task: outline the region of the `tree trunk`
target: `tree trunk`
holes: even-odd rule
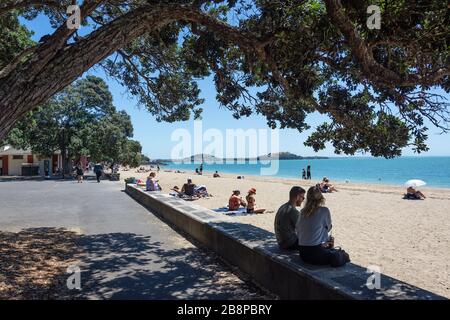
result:
[[[63,179],[64,179],[66,175],[70,173],[68,163],[68,158],[66,146],[64,144],[60,146],[60,150],[62,158],[62,167],[63,165],[62,171],[62,175]]]
[[[90,68],[130,42],[149,31],[157,29],[172,22],[180,20],[199,23],[206,26],[217,35],[235,43],[245,49],[255,51],[261,51],[254,36],[240,31],[192,7],[168,4],[160,5],[147,5],[129,12],[95,31],[73,44],[57,47],[52,50],[52,43],[42,45],[42,49],[35,52],[31,58],[0,78],[0,141],[4,138],[18,121],[28,112],[42,103],[74,81]],[[54,43],[60,41],[55,31]],[[58,30],[63,38],[67,36],[63,31]]]

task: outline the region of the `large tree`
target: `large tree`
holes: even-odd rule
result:
[[[31,148],[33,152],[39,155],[49,157],[59,150],[63,158],[63,173],[70,173],[69,161],[77,158],[82,155],[89,155],[98,149],[92,149],[93,145],[92,141],[96,140],[99,132],[103,129],[106,122],[125,117],[126,123],[120,126],[116,120],[116,131],[125,132],[123,136],[127,137],[132,136],[132,126],[128,116],[121,112],[116,112],[115,108],[112,103],[112,96],[106,84],[101,78],[90,76],[77,81],[53,97],[46,103],[34,111],[28,113],[26,117],[17,124],[8,137],[7,141],[14,146],[22,148]]]
[[[450,17],[448,5],[442,0],[399,1],[379,0],[175,0],[83,0],[81,11],[87,34],[82,37],[66,26],[65,6],[74,1],[5,0],[0,5],[0,19],[13,19],[17,13],[32,18],[39,12],[48,15],[55,29],[53,34],[43,37],[38,44],[25,48],[0,70],[0,139],[6,136],[17,120],[71,83],[94,65],[98,65],[128,88],[157,119],[167,121],[185,120],[192,114],[198,118],[201,112],[197,79],[213,75],[220,104],[232,111],[236,117],[247,116],[255,112],[266,116],[269,126],[291,127],[302,131],[308,128],[306,115],[317,111],[329,117],[330,121],[318,127],[305,143],[316,150],[324,148],[326,142],[332,142],[337,152],[352,154],[358,151],[367,151],[377,156],[398,156],[404,146],[412,145],[418,152],[426,150],[426,120],[446,132],[449,128],[449,106],[441,92],[448,93],[450,89]],[[368,6],[374,4],[381,8],[381,29],[370,30],[366,25]]]
[[[88,147],[90,151],[89,154],[92,161],[99,162],[104,161],[109,163],[112,169],[115,164],[130,165],[128,166],[136,167],[140,164],[142,147],[138,141],[130,140],[133,135],[133,129],[130,117],[125,111],[120,111],[103,118],[99,122],[85,128],[88,134],[91,138],[87,140]]]

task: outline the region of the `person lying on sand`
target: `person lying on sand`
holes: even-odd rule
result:
[[[407,192],[405,196],[405,199],[420,200],[422,200],[426,198],[426,196],[421,192],[417,190],[412,187],[408,187],[407,190]]]
[[[255,188],[251,188],[248,192],[248,195],[246,196],[247,204],[247,213],[251,213],[260,214],[265,212],[267,210],[262,208],[257,209],[256,206],[256,201],[254,195],[256,195],[256,190]]]
[[[320,188],[322,193],[330,193],[339,191],[330,183],[330,182],[328,178],[324,177],[321,183],[320,184]]]
[[[214,175],[213,173],[213,178],[219,178],[220,176],[218,173],[218,171],[215,171]]]
[[[171,190],[178,194],[178,195],[182,195],[182,194],[178,186],[174,186]]]
[[[228,211],[236,211],[240,208],[241,204],[245,208],[247,204],[246,203],[240,196],[240,191],[238,190],[234,190],[230,198],[229,197]]]
[[[207,197],[212,197],[212,195],[208,193],[206,186],[202,185],[198,186],[197,185],[194,189],[194,195],[198,197],[209,198]]]

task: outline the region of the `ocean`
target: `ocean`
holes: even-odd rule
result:
[[[313,181],[320,181],[323,177],[327,177],[331,180],[340,181],[347,181],[351,183],[371,183],[396,185],[400,186],[410,179],[420,179],[425,181],[429,187],[446,188],[450,188],[450,157],[401,157],[393,159],[389,159],[368,157],[340,157],[338,158],[303,160],[279,160],[278,171],[272,176],[288,178],[301,178],[301,172],[307,165],[311,166],[312,177]],[[260,176],[262,167],[268,167],[268,165],[259,163],[255,164],[249,163],[218,163],[214,164],[204,164],[204,172],[213,172],[217,170],[220,173],[227,173],[239,175],[253,175]],[[181,164],[175,163],[169,163],[163,168],[185,171],[194,171],[200,164],[188,163]]]

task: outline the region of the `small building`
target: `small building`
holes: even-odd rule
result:
[[[62,157],[60,152],[56,152],[51,158],[40,157],[36,155],[32,154],[31,150],[20,150],[7,145],[7,146],[0,147],[0,176],[42,176],[46,175],[48,176],[55,175],[62,166]]]

